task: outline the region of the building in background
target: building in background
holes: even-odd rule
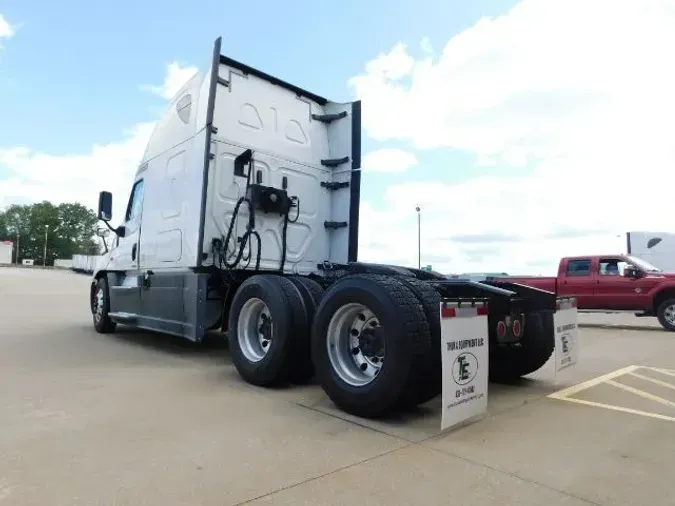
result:
[[[675,233],[638,231],[636,232],[627,232],[627,253],[644,260],[664,271],[675,272]]]
[[[0,244],[0,265],[7,264],[12,264],[13,258],[13,241],[2,241]]]

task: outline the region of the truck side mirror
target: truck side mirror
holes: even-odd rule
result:
[[[641,272],[640,270],[633,266],[627,266],[624,271],[624,277],[625,277],[633,279],[639,279],[641,276]]]
[[[99,194],[98,211],[97,215],[99,220],[106,222],[110,221],[112,218],[112,193],[105,191],[101,191]]]
[[[109,236],[110,230],[106,228],[103,228],[99,227],[96,232],[96,234],[98,237],[105,238]]]

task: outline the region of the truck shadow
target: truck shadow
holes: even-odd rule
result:
[[[225,334],[212,333],[207,335],[199,344],[180,337],[148,330],[126,327],[120,325],[113,334],[106,336],[128,345],[176,356],[215,358],[221,359],[225,356],[229,357],[227,341]]]

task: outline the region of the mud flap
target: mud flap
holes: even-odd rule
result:
[[[564,299],[558,299],[554,316],[555,340],[555,345],[554,360],[555,358],[554,371],[556,381],[558,376],[561,371],[569,369],[577,364],[579,355],[579,344],[578,315],[576,299],[572,298],[566,298]]]
[[[442,387],[442,405],[441,432],[486,413],[488,396],[489,347],[487,313],[487,306],[483,304],[470,307],[461,307],[456,303],[440,302],[441,321]]]

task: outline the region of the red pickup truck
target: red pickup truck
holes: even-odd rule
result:
[[[630,255],[597,255],[591,256],[565,257],[561,259],[557,277],[528,277],[512,276],[501,278],[491,278],[525,285],[553,292],[558,296],[575,297],[579,309],[636,311],[637,316],[656,316],[659,322],[666,330],[675,331],[675,273],[666,273],[645,261]]]

